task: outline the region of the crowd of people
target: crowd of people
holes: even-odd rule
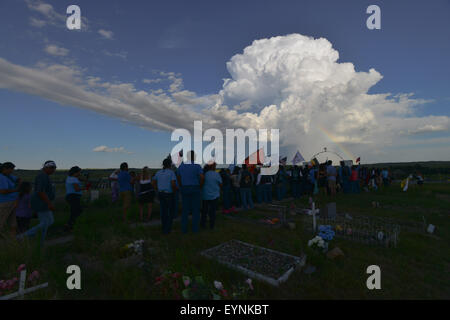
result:
[[[292,199],[320,194],[334,197],[338,192],[347,193],[358,193],[362,190],[376,190],[391,183],[391,174],[388,169],[369,168],[358,165],[348,166],[343,162],[338,166],[333,166],[332,160],[321,164],[308,163],[302,166],[293,165],[289,168],[282,164],[275,175],[263,175],[260,167],[253,165],[232,166],[218,170],[215,163],[208,163],[203,168],[195,162],[195,152],[190,150],[187,155],[188,161],[181,163],[177,168],[169,157],[163,160],[162,168],[152,176],[148,167],[144,167],[141,173],[129,172],[128,163],[124,163],[110,175],[112,198],[114,203],[121,199],[123,220],[127,222],[131,202],[137,199],[139,206],[139,216],[143,222],[145,208],[147,219],[151,219],[153,203],[157,196],[159,202],[162,231],[165,235],[171,232],[173,221],[178,215],[181,207],[181,232],[189,233],[189,216],[192,215],[191,230],[195,233],[202,228],[214,228],[220,198],[222,200],[222,212],[226,214],[254,208],[254,203],[272,203],[273,194],[278,202],[287,197],[289,192]],[[50,177],[56,171],[56,163],[50,160],[45,162],[42,169],[35,179],[34,186],[29,182],[22,181],[13,175],[15,165],[9,161],[0,165],[0,230],[9,225],[11,233],[19,239],[33,236],[40,231],[43,242],[49,228],[54,222],[54,214],[55,187]],[[81,198],[83,190],[89,190],[90,185],[83,177],[81,168],[74,166],[69,171],[65,181],[66,201],[70,208],[70,216],[65,227],[67,231],[71,231],[82,211]],[[30,228],[30,220],[36,216],[40,223]]]

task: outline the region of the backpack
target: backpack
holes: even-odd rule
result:
[[[251,187],[252,183],[252,177],[250,173],[246,170],[242,172],[241,176],[240,187],[243,188],[247,188]]]

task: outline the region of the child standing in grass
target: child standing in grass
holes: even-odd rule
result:
[[[32,216],[31,201],[31,196],[32,186],[30,182],[22,182],[19,187],[19,194],[15,204],[15,212],[17,224],[17,230],[19,234],[25,232],[29,227]]]

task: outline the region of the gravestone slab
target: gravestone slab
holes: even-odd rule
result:
[[[334,219],[336,218],[336,204],[334,201],[333,203],[329,203],[325,206],[320,209],[320,216],[321,218]]]

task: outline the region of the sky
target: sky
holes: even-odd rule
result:
[[[289,1],[236,0],[224,1],[157,1],[91,0],[79,1],[1,0],[0,5],[0,110],[0,162],[12,160],[21,169],[38,169],[48,158],[56,161],[60,169],[77,165],[84,168],[114,168],[125,160],[133,167],[158,167],[176,143],[171,141],[171,132],[178,128],[192,129],[195,120],[202,120],[204,128],[276,129],[280,129],[280,155],[292,159],[298,149],[307,161],[325,147],[350,160],[360,157],[363,163],[443,160],[450,161],[450,0],[416,1]],[[66,8],[74,3],[81,8],[81,30],[68,30]],[[366,24],[369,15],[366,10],[369,5],[378,5],[381,11],[381,29],[368,30]]]

